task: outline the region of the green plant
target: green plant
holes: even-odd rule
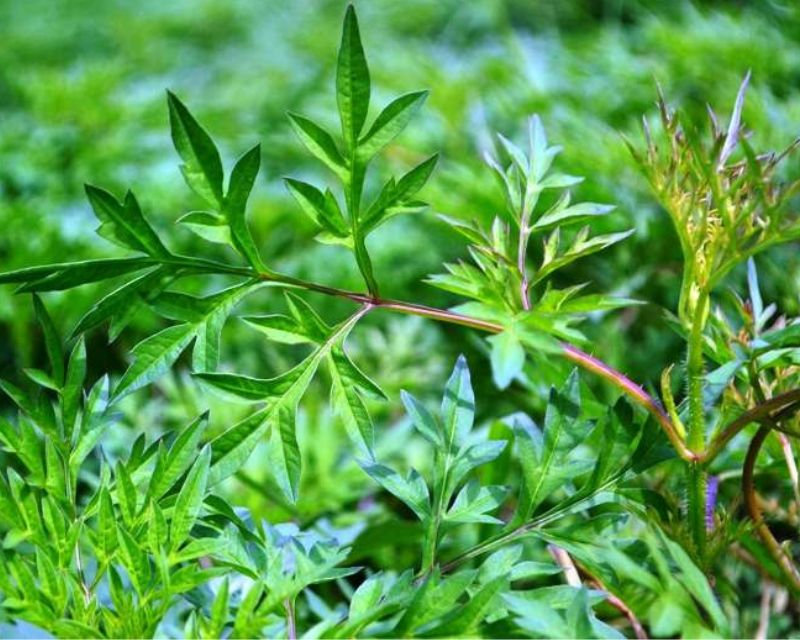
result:
[[[366,239],[393,216],[424,210],[417,196],[433,173],[436,155],[373,190],[366,171],[379,152],[402,132],[425,98],[423,91],[392,100],[368,126],[370,78],[353,7],[346,12],[336,82],[341,139],[306,117],[290,114],[291,124],[303,144],[340,182],[341,194],[290,177],[286,187],[319,229],[317,240],[351,250],[367,292],[354,292],[285,275],[263,258],[248,227],[246,209],[260,166],[260,148],[254,147],[238,158],[227,179],[216,143],[174,94],[167,94],[172,137],[186,182],[204,205],[177,220],[206,241],[225,244],[237,262],[178,254],[149,223],[132,192],[120,200],[100,187],[85,187],[103,236],[135,256],[31,267],[0,275],[32,296],[49,358],[49,370],[28,369],[29,391],[4,382],[2,388],[20,410],[16,420],[0,420],[8,471],[0,479],[0,524],[4,533],[0,585],[3,613],[61,636],[289,636],[462,636],[621,637],[620,626],[642,636],[644,620],[654,635],[734,634],[712,586],[719,554],[734,542],[745,541],[771,575],[800,590],[792,560],[763,521],[752,481],[756,457],[770,430],[796,436],[798,323],[785,320],[767,329],[774,311],[763,307],[754,264],[749,267],[749,303],[732,298],[742,327],[711,307],[711,294],[738,264],[800,231],[791,209],[794,186],[782,187],[773,176],[781,156],[753,154],[740,129],[744,84],[726,133],[713,124],[710,148],[661,103],[664,149],[649,138],[641,163],[675,225],[684,255],[684,274],[675,326],[687,339],[686,399],[675,403],[668,369],[662,379],[663,402],[578,346],[588,342],[578,325],[592,314],[639,304],[632,299],[582,292],[584,285],[561,287],[553,274],[628,237],[630,231],[593,236],[585,223],[612,211],[606,204],[572,203],[569,188],[581,180],[551,169],[560,148],[548,145],[540,119],[531,118],[526,150],[500,135],[501,160],[488,158],[505,196],[506,208],[488,228],[451,218],[444,220],[469,242],[470,261],[449,265],[429,283],[469,300],[449,310],[381,297]],[[557,357],[600,378],[625,397],[602,403],[573,371],[547,395],[542,429],[526,415],[498,416],[475,428],[476,400],[465,358],[458,358],[437,413],[407,393],[401,397],[415,432],[425,442],[419,471],[403,459],[384,459],[368,407],[388,395],[354,363],[345,345],[356,327],[379,308],[490,333],[487,349],[496,387],[537,391],[526,371]],[[275,504],[294,505],[304,469],[297,429],[300,402],[323,366],[330,381],[331,401],[363,471],[400,505],[415,549],[409,562],[386,569],[370,563],[362,580],[356,558],[370,552],[371,519],[356,526],[269,524],[236,509],[221,489],[265,440]],[[210,438],[205,413],[175,433],[140,435],[127,453],[104,451],[103,435],[121,423],[118,411],[138,391],[157,382],[191,346],[192,377],[207,390],[256,409]],[[309,351],[301,362],[273,379],[233,373],[220,368],[223,327],[236,306],[272,289],[285,289],[285,314],[242,315],[243,322],[273,342]],[[86,334],[105,324],[113,341],[145,307],[173,323],[132,347],[132,364],[113,385],[105,375],[84,393],[87,375]],[[752,423],[761,423],[744,462],[743,490],[761,545],[744,525],[718,517],[706,476],[732,438]],[[72,331],[70,355],[38,295],[117,278],[123,283],[95,303]],[[677,455],[686,470],[687,526],[680,525],[681,508],[640,483],[643,475]],[[357,305],[345,319],[327,320],[299,292],[323,294]],[[528,246],[545,233],[535,268]],[[715,434],[708,440],[707,416],[713,416]],[[567,586],[548,582],[563,572]],[[706,358],[719,366],[706,375]],[[730,161],[738,145],[745,158]]]

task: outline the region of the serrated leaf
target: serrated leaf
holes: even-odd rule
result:
[[[269,456],[272,474],[285,497],[293,505],[297,500],[302,468],[300,451],[296,436],[296,407],[281,404],[275,411],[274,424],[271,433]]]
[[[330,190],[324,193],[312,185],[296,179],[286,178],[285,182],[289,190],[302,209],[315,223],[334,236],[345,238],[349,236],[349,230],[336,200]]]
[[[157,294],[164,285],[160,284],[167,272],[167,267],[159,266],[138,277],[127,282],[99,300],[94,305],[80,320],[72,332],[73,337],[93,329],[112,317],[124,317],[143,305],[142,294],[146,296]],[[112,341],[118,336],[110,335],[110,340]]]
[[[86,184],[85,191],[88,199],[101,225],[98,231],[99,235],[121,246],[158,258],[170,258],[171,254],[162,242],[150,224],[146,220],[136,199],[132,192],[128,191],[125,196],[123,202],[119,202],[111,193],[98,187]]]
[[[136,592],[140,595],[144,594],[151,575],[150,567],[148,557],[139,545],[136,539],[123,527],[118,527],[117,531],[118,535],[120,554],[133,586]]]
[[[129,472],[125,464],[121,460],[116,465],[114,474],[116,483],[115,493],[125,524],[129,526],[132,524],[138,512],[138,494]]]
[[[268,428],[267,419],[271,415],[272,407],[257,411],[211,440],[208,445],[211,450],[211,464],[207,482],[208,487],[214,486],[240,469],[244,464]]]
[[[177,497],[174,508],[170,526],[170,545],[172,550],[177,550],[188,538],[198,516],[204,499],[209,476],[212,450],[210,446],[205,446],[199,455],[189,471]]]
[[[354,149],[358,140],[368,112],[370,96],[370,78],[366,60],[360,37],[357,19],[354,7],[350,4],[346,11],[337,62],[336,81],[337,102],[346,146],[350,149]]]
[[[187,470],[196,456],[197,447],[208,424],[208,412],[201,415],[184,429],[177,437],[167,453],[160,455],[153,470],[148,487],[148,496],[154,500],[160,499]]]
[[[196,193],[217,210],[221,210],[224,204],[223,191],[223,170],[221,160],[216,146],[209,135],[177,97],[168,91],[168,105],[172,138],[176,150],[184,162],[182,172],[187,183]]]
[[[536,220],[532,226],[533,232],[541,232],[558,226],[560,227],[585,221],[595,217],[605,215],[615,209],[615,206],[588,202],[584,202],[569,206],[555,206]]]
[[[412,470],[407,478],[403,478],[399,473],[384,465],[377,463],[362,463],[363,470],[387,491],[402,501],[423,521],[431,517],[430,497],[427,486],[422,478],[416,471]]]
[[[445,521],[455,523],[479,523],[502,524],[502,521],[487,514],[498,508],[502,503],[507,492],[506,487],[496,486],[482,487],[477,481],[470,481],[457,495],[455,500],[445,515]]]
[[[260,316],[246,316],[239,318],[255,329],[263,333],[269,339],[273,341],[285,344],[298,344],[311,343],[314,341],[306,334],[305,330],[294,318],[278,314],[271,314]]]
[[[373,458],[374,434],[374,427],[359,392],[375,397],[386,399],[385,395],[381,389],[361,372],[344,352],[343,339],[330,350],[328,357],[333,385],[333,394],[334,402],[343,417],[347,431],[353,441],[362,448],[362,453]]]
[[[131,351],[135,359],[133,363],[126,371],[114,390],[113,397],[117,399],[148,384],[165,373],[172,365],[195,337],[196,331],[195,325],[188,323],[168,327],[137,344]]]

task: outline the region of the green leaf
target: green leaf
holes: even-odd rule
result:
[[[229,608],[229,579],[227,576],[222,582],[218,589],[210,610],[210,616],[206,630],[207,636],[213,638],[219,638],[223,637],[224,628],[228,618]]]
[[[121,460],[116,465],[114,474],[116,482],[116,488],[115,493],[125,524],[129,526],[132,524],[138,512],[138,494],[129,472],[125,464]]]
[[[233,241],[227,219],[222,215],[216,213],[205,211],[192,211],[180,217],[176,222],[185,226],[194,233],[207,241],[219,244],[233,245]]]
[[[521,374],[525,360],[525,352],[519,339],[512,330],[506,329],[501,333],[487,339],[492,346],[491,355],[492,374],[495,384],[501,389],[507,388],[514,379]]]
[[[104,485],[100,490],[98,516],[97,523],[98,529],[99,547],[101,559],[108,563],[118,545],[117,528],[116,519],[110,495],[108,488]]]
[[[98,301],[94,305],[79,321],[71,333],[73,337],[97,327],[105,321],[111,318],[125,318],[143,305],[143,296],[157,295],[165,285],[163,281],[168,268],[161,266],[152,269],[146,273],[125,283]],[[110,342],[118,336],[110,332]]]
[[[52,321],[52,320],[40,298],[34,294],[33,301],[35,315],[40,326],[44,334],[45,345],[51,365],[52,377],[56,383],[61,387],[64,383],[64,357],[63,348],[60,336]]]
[[[415,113],[421,106],[428,94],[426,90],[403,95],[391,102],[378,116],[368,131],[359,142],[358,155],[367,160],[372,157],[404,130],[408,123]]]
[[[246,316],[239,318],[255,329],[266,335],[268,339],[279,343],[288,344],[302,344],[313,343],[314,341],[311,337],[307,335],[305,330],[296,319],[280,314],[272,314],[260,316]]]
[[[346,176],[346,163],[335,142],[330,134],[312,121],[300,115],[290,113],[288,115],[294,131],[307,150],[335,173],[341,176]]]
[[[569,455],[585,435],[584,430],[588,430],[588,425],[579,421],[580,402],[579,387],[577,372],[572,372],[563,392],[551,390],[545,417],[544,434],[543,440],[537,433],[518,424],[515,431],[520,449],[519,453],[523,466],[523,476],[525,493],[520,499],[520,507],[525,519],[555,490],[579,473],[586,470],[585,461],[570,460]]]
[[[368,112],[370,96],[370,78],[366,60],[360,37],[357,19],[354,6],[348,5],[344,21],[341,43],[338,56],[336,78],[337,100],[345,143],[348,149],[355,149]]]
[[[167,453],[159,455],[149,483],[148,494],[151,499],[158,500],[172,487],[190,466],[196,455],[197,447],[208,424],[208,412],[205,412],[184,429],[177,437]]]
[[[363,470],[387,491],[402,501],[423,521],[431,518],[431,509],[429,493],[425,480],[413,469],[407,478],[403,478],[399,473],[384,465],[377,463],[362,463]]]
[[[324,194],[314,186],[299,180],[286,178],[285,182],[289,190],[302,209],[315,223],[334,236],[345,238],[349,236],[349,230],[336,200],[332,193],[328,189]]]
[[[149,258],[113,258],[70,263],[63,263],[45,266],[31,267],[0,274],[0,284],[13,283],[24,283],[17,292],[37,292],[63,290],[112,278],[131,273],[155,265],[154,261]]]
[[[437,448],[443,444],[442,437],[442,427],[437,422],[436,418],[428,411],[426,407],[410,394],[403,390],[401,393],[401,398],[407,413],[411,419],[417,431]]]
[[[207,445],[201,452],[189,471],[178,495],[174,507],[170,528],[170,545],[172,550],[177,550],[184,542],[188,538],[198,516],[205,496],[210,469],[212,449]]]
[[[557,226],[562,227],[568,224],[574,224],[588,220],[592,218],[604,215],[614,210],[616,206],[586,202],[569,206],[569,196],[567,193],[548,211],[536,220],[532,227],[533,232],[540,232]]]
[[[192,341],[196,339],[192,362],[195,370],[202,371],[216,368],[219,356],[220,333],[231,309],[244,297],[265,283],[252,282],[231,287],[211,296],[199,298],[183,294],[167,293],[159,297],[156,309],[166,316],[180,320],[184,323],[169,327],[137,344],[131,351],[135,359],[115,388],[113,398],[118,399],[150,383],[167,371]]]
[[[246,221],[246,205],[259,170],[261,158],[260,145],[256,145],[239,159],[232,170],[223,210],[229,225],[234,246],[248,261],[251,266],[258,271],[265,269]]]
[[[455,500],[445,516],[445,521],[455,523],[479,523],[502,524],[502,520],[488,515],[502,504],[507,492],[506,487],[496,486],[481,487],[479,482],[472,480],[458,494]]]
[[[149,561],[147,555],[142,549],[136,539],[122,526],[117,529],[122,561],[130,578],[131,583],[137,594],[141,595],[145,593],[151,574]]]
[[[203,372],[195,373],[194,377],[215,390],[221,392],[223,396],[242,401],[258,403],[279,397],[283,394],[292,386],[303,369],[299,366],[275,378],[269,379],[262,379],[236,374],[212,372]]]
[[[296,420],[296,406],[280,404],[275,411],[274,424],[271,433],[269,456],[272,474],[285,497],[293,505],[297,500],[302,468],[300,451],[296,436],[295,424]]]
[[[373,395],[383,396],[382,392],[376,385],[357,369],[347,356],[340,341],[330,352],[328,356],[329,367],[332,380],[332,394],[333,402],[343,419],[349,436],[360,449],[362,454],[370,458],[374,457],[373,449],[374,445],[374,426],[362,399],[359,394],[359,390],[365,390]]]
[[[87,184],[84,189],[94,211],[101,224],[98,230],[99,235],[121,246],[158,258],[170,258],[171,254],[161,241],[151,226],[146,220],[136,199],[132,192],[128,191],[123,202],[119,202],[111,193],[100,188]]]
[[[167,371],[196,336],[196,327],[189,323],[185,323],[168,327],[137,344],[131,351],[135,359],[133,364],[129,367],[115,388],[113,394],[113,399],[118,399],[136,390],[149,384]]]
[[[208,445],[211,450],[211,464],[207,482],[208,487],[214,486],[240,469],[244,464],[268,428],[267,419],[271,414],[272,406],[257,411],[211,440]]]
[[[223,190],[223,169],[218,150],[209,135],[174,94],[167,91],[171,133],[175,148],[185,164],[181,168],[187,184],[209,204],[217,210],[222,210],[224,205]]]
[[[419,192],[429,179],[438,161],[438,153],[430,157],[412,169],[396,182],[392,179],[388,182],[364,215],[361,225],[365,233],[371,232],[393,216],[402,213],[419,209],[425,203],[413,203],[409,201]]]
[[[452,452],[462,443],[472,428],[474,419],[475,405],[474,393],[471,384],[469,371],[466,359],[462,354],[458,359],[446,386],[441,407],[442,424],[444,429],[444,439],[446,446],[446,451]]]
[[[437,637],[474,636],[479,624],[491,613],[494,601],[503,588],[507,585],[507,579],[504,575],[481,586],[469,599],[464,605],[452,611],[443,619],[442,623],[431,629],[426,631],[426,635]]]
[[[82,336],[74,346],[69,360],[65,382],[61,397],[62,422],[67,439],[71,439],[77,420],[84,383],[87,371],[87,359],[85,342]]]

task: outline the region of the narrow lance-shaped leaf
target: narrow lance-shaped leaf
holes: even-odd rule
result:
[[[236,249],[246,258],[251,266],[257,270],[263,270],[264,267],[246,221],[246,206],[260,167],[260,145],[256,145],[238,160],[231,173],[227,195],[225,199],[224,212],[230,228],[232,240]]]
[[[135,272],[156,265],[155,261],[150,258],[118,258],[114,259],[103,259],[28,268],[6,273],[0,275],[0,284],[11,283],[25,283],[16,291],[27,292],[58,291],[105,280]]]
[[[309,119],[299,115],[290,113],[288,117],[296,134],[307,150],[338,175],[346,176],[346,163],[333,138],[327,131]]]
[[[173,143],[184,163],[182,170],[187,184],[199,195],[217,210],[221,210],[224,204],[223,191],[223,170],[219,153],[210,136],[191,114],[182,102],[172,93],[168,91],[168,106]]]
[[[205,494],[209,475],[209,470],[211,459],[211,447],[206,445],[192,466],[182,486],[175,503],[170,529],[170,543],[172,550],[177,550],[187,538],[199,514]]]
[[[365,55],[361,41],[355,9],[349,4],[346,12],[338,58],[336,80],[337,100],[345,142],[348,149],[354,150],[367,115],[370,96],[370,78]]]
[[[168,453],[159,456],[149,483],[148,495],[156,500],[162,497],[177,481],[190,466],[196,455],[197,447],[208,423],[208,412],[205,412],[196,419],[179,434],[170,448]]]
[[[62,419],[65,435],[69,439],[72,435],[77,419],[84,382],[87,371],[87,358],[84,338],[82,336],[74,346],[69,360],[65,382],[61,397]]]
[[[403,95],[391,102],[378,116],[368,131],[359,142],[358,154],[364,159],[368,159],[373,156],[403,131],[414,114],[421,106],[427,96],[427,90]]]
[[[296,435],[296,406],[281,404],[276,409],[272,428],[269,455],[273,475],[284,495],[293,505],[297,500],[302,468],[300,451]]]
[[[62,342],[50,316],[41,300],[38,296],[34,295],[33,298],[34,309],[37,320],[44,334],[45,344],[51,366],[52,376],[55,382],[60,386],[64,384],[64,358]]]

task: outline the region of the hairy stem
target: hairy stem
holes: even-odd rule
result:
[[[705,419],[703,403],[704,370],[703,347],[703,332],[709,299],[707,294],[703,293],[699,296],[693,313],[687,353],[687,384],[689,411],[687,442],[689,449],[701,457],[705,447]],[[704,467],[696,461],[687,466],[687,512],[689,528],[696,548],[701,557],[705,552],[707,533],[705,522],[707,474]]]

